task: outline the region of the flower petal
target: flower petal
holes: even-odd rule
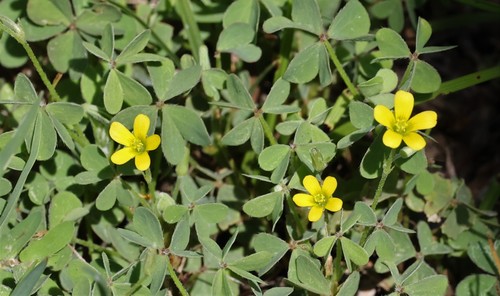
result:
[[[319,182],[314,176],[310,175],[307,175],[303,180],[303,184],[307,191],[312,195],[314,195],[321,194],[322,192]]]
[[[374,117],[376,121],[382,125],[387,127],[391,127],[394,125],[395,119],[394,114],[385,106],[381,105],[377,105],[374,109]]]
[[[298,193],[293,196],[293,200],[296,205],[300,207],[309,207],[314,206],[317,204],[314,202],[314,198],[311,195],[303,193]]]
[[[322,216],[324,210],[322,207],[318,206],[315,206],[311,208],[308,215],[308,220],[312,222],[318,221]]]
[[[437,123],[437,116],[436,112],[432,111],[426,111],[419,113],[408,120],[408,131],[412,131],[423,130],[435,127]]]
[[[119,150],[113,153],[111,157],[111,161],[116,164],[121,165],[127,162],[135,156],[136,156],[136,154],[135,150],[129,147],[125,147],[125,148]]]
[[[145,140],[146,139],[150,124],[150,120],[149,117],[143,114],[139,114],[135,117],[134,124],[134,134],[137,138],[141,140]]]
[[[141,171],[145,171],[146,170],[150,167],[150,163],[151,161],[147,151],[136,156],[135,161],[136,168]]]
[[[161,140],[159,135],[153,134],[155,135],[150,136],[146,138],[146,150],[149,151],[157,149],[160,144],[160,142]]]
[[[322,187],[322,191],[325,197],[331,197],[337,187],[337,182],[336,178],[329,176],[324,180]]]
[[[403,138],[404,137],[400,134],[389,129],[384,133],[383,138],[383,142],[385,146],[392,148],[398,148],[400,145]]]
[[[343,202],[341,199],[334,197],[333,197],[329,199],[325,207],[327,209],[330,211],[335,212],[339,211],[342,208]]]
[[[110,126],[109,133],[112,139],[118,143],[125,146],[129,146],[134,142],[135,138],[133,134],[122,124],[119,122],[114,121],[116,122],[112,122]]]
[[[395,97],[395,108],[394,106],[396,120],[402,120],[407,121],[410,117],[413,109],[414,103],[414,98],[412,94],[408,92],[400,90],[396,92]]]
[[[403,137],[403,139],[407,146],[416,151],[423,149],[426,145],[426,141],[425,140],[422,136],[415,132],[411,132],[409,133]]]

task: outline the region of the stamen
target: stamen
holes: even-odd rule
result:
[[[321,206],[324,206],[325,202],[326,204],[327,198],[322,194],[317,194],[313,196],[314,198],[315,203]]]
[[[138,153],[143,153],[145,150],[145,145],[141,140],[136,138],[132,144],[131,147]]]
[[[394,131],[398,133],[403,135],[407,133],[406,132],[408,127],[408,121],[407,121],[403,119],[396,119],[396,120],[393,127]]]

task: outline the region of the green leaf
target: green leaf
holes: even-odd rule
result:
[[[259,2],[255,0],[238,0],[231,3],[224,13],[222,22],[224,29],[235,23],[244,23],[249,25],[256,30],[259,22],[260,9]]]
[[[404,286],[404,291],[410,296],[417,296],[438,295],[445,295],[446,290],[448,286],[447,276],[443,275],[434,275],[423,279],[417,282]]]
[[[5,260],[16,257],[17,255],[33,237],[37,231],[39,227],[42,222],[43,216],[41,210],[33,209],[26,218],[21,221],[17,224],[11,229],[0,237],[0,259]]]
[[[47,53],[50,60],[56,71],[61,73],[65,73],[70,69],[74,70],[79,73],[83,73],[84,70],[87,64],[87,52],[84,46],[83,46],[81,37],[73,30],[70,30],[51,39],[47,45]]]
[[[264,131],[262,125],[258,119],[254,121],[254,122],[250,139],[252,149],[257,153],[261,153],[264,147]]]
[[[79,198],[73,193],[68,191],[61,191],[56,194],[51,200],[49,211],[49,228],[52,229],[57,225],[65,221],[69,221],[74,220],[71,216],[75,210],[81,209],[83,205]]]
[[[420,17],[419,16],[418,21],[416,37],[416,52],[420,53],[430,38],[432,34],[432,29],[430,24],[424,19]]]
[[[411,52],[407,44],[404,40],[398,33],[393,30],[386,28],[382,28],[377,31],[376,36],[376,40],[382,56],[381,58],[397,59],[402,58],[410,58]]]
[[[309,28],[303,25],[301,25],[285,17],[281,16],[275,16],[266,20],[263,25],[263,30],[267,33],[273,33],[280,30],[287,28],[288,28],[300,29],[308,32]]]
[[[230,263],[229,266],[233,266],[243,270],[246,271],[252,271],[260,269],[266,266],[271,258],[273,257],[273,254],[267,251],[260,251],[236,260]]]
[[[50,0],[29,0],[27,6],[27,13],[29,18],[35,23],[41,26],[52,25],[56,25],[63,24],[69,26],[72,21],[72,10],[70,2],[67,0],[56,0],[58,1]]]
[[[368,127],[368,128],[357,130],[347,135],[340,139],[337,143],[337,149],[344,149],[350,146],[362,138],[369,132],[372,130],[372,127]]]
[[[41,161],[50,159],[54,154],[57,143],[57,137],[55,129],[52,121],[46,112],[40,109],[39,114],[41,118],[41,122],[36,123],[42,125],[42,130],[43,140],[41,143],[37,158],[37,160]]]
[[[357,291],[358,291],[360,279],[360,275],[358,271],[353,271],[355,272],[351,273],[341,286],[340,289],[336,295],[339,296],[352,296],[356,295]]]
[[[163,100],[166,96],[168,90],[169,82],[173,79],[175,71],[175,67],[173,62],[169,59],[165,58],[159,61],[149,62],[147,64],[147,69],[156,95],[159,99]]]
[[[0,196],[3,196],[9,193],[12,189],[12,185],[9,180],[6,179],[2,177],[0,177]]]
[[[284,79],[292,83],[301,84],[309,82],[314,79],[317,75],[319,70],[319,57],[321,48],[323,45],[319,42],[317,42],[298,53],[292,60],[289,65],[283,76]]]
[[[252,117],[242,122],[237,125],[226,134],[225,134],[221,140],[222,145],[235,146],[241,145],[250,139],[255,125],[260,125],[257,118]]]
[[[148,44],[151,33],[152,32],[148,29],[149,30],[145,30],[136,36],[131,40],[117,57],[116,56],[115,63],[118,65],[122,64],[122,60],[125,60],[134,55],[142,51],[146,46]]]
[[[314,254],[319,257],[323,257],[331,253],[332,248],[337,240],[337,236],[326,236],[321,239],[314,245],[313,250]]]
[[[411,174],[416,175],[421,173],[427,169],[427,159],[424,151],[423,149],[410,156],[412,157],[406,158],[400,158],[394,162],[405,172]]]
[[[455,193],[455,189],[451,183],[451,181],[439,176],[440,175],[435,175],[435,185],[434,190],[431,194],[424,196],[426,203],[424,209],[425,214],[429,217],[440,212],[443,209],[448,206],[452,199]],[[475,224],[479,225],[478,223]]]
[[[438,90],[441,84],[441,78],[439,74],[435,68],[429,64],[421,60],[416,60],[413,71],[414,71],[413,78],[411,82],[411,89],[418,93],[430,93],[434,92]]]
[[[118,71],[116,71],[117,76],[120,84],[123,91],[123,100],[131,106],[140,105],[148,105],[152,103],[152,98],[149,92],[145,87],[135,80]]]
[[[180,220],[177,224],[173,233],[172,236],[169,248],[173,251],[180,251],[185,250],[189,242],[190,234],[190,227],[189,220],[185,215],[184,218]]]
[[[293,0],[292,5],[292,18],[293,22],[297,24],[307,31],[314,34],[314,35],[319,36],[323,32],[323,28],[321,16],[318,5],[316,0]]]
[[[186,144],[186,142],[182,136],[174,121],[168,114],[166,108],[162,108],[162,114],[161,145],[162,151],[165,157],[170,164],[176,165],[180,163],[183,157]]]
[[[14,86],[14,92],[16,99],[33,103],[35,103],[39,101],[39,99],[33,85],[29,79],[25,74],[21,73],[19,73],[16,78]]]
[[[147,238],[144,237],[133,231],[132,231],[125,229],[117,229],[118,233],[125,239],[133,243],[149,248],[153,248],[154,243]]]
[[[232,24],[224,29],[219,36],[217,44],[217,50],[221,52],[227,52],[235,54],[247,62],[255,62],[260,58],[261,54],[261,50],[257,47],[250,44],[254,39],[255,33],[252,25],[244,23],[238,22]],[[252,51],[257,49],[258,52],[253,53]],[[253,2],[252,0],[247,2]],[[249,49],[254,48],[256,49]]]
[[[119,179],[113,179],[99,194],[97,197],[96,202],[96,208],[101,211],[106,211],[112,208],[116,202],[118,186],[121,186],[121,183]]]
[[[403,202],[403,198],[398,198],[394,203],[389,209],[382,220],[382,222],[385,226],[389,226],[394,225],[397,221],[399,213],[402,207]]]
[[[104,169],[109,166],[109,162],[107,158],[97,145],[91,144],[84,147],[81,152],[80,157],[80,161],[82,165],[86,170],[91,171],[100,171]]]
[[[334,18],[327,32],[328,36],[333,39],[338,40],[354,39],[368,34],[370,27],[370,18],[364,6],[358,0],[351,0],[342,8]]]
[[[368,253],[360,246],[356,243],[345,237],[341,237],[340,240],[342,244],[342,250],[346,259],[346,261],[349,270],[352,270],[350,261],[354,262],[357,266],[362,266],[368,263],[369,259]]]
[[[269,93],[263,105],[262,106],[262,110],[266,113],[270,113],[279,114],[282,112],[273,112],[274,109],[281,107],[288,97],[290,92],[290,83],[280,77],[274,84]]]
[[[432,174],[426,170],[423,171],[423,172],[418,175],[416,183],[416,188],[419,193],[425,196],[433,192],[435,184],[435,179],[433,175],[434,174]]]
[[[257,253],[258,252],[263,251],[267,251],[275,255],[269,261],[267,265],[258,271],[259,275],[261,275],[265,273],[275,265],[285,254],[289,249],[290,246],[284,241],[277,237],[267,233],[259,233],[254,236],[253,245]]]
[[[93,4],[92,9],[86,9],[79,13],[77,18],[75,22],[76,27],[80,30],[92,35],[104,35],[111,36],[106,33],[107,27],[110,26],[110,22],[115,22],[119,21],[122,16],[120,9],[110,4],[104,3]],[[110,49],[113,47],[103,46],[103,49],[106,49],[105,52],[110,53],[110,58],[112,55]],[[108,42],[110,38],[106,37],[107,41],[104,41],[104,38],[101,39],[101,44]]]
[[[289,287],[274,287],[264,292],[263,296],[287,296],[291,294],[294,290],[293,288]]]
[[[10,295],[13,296],[20,296],[31,295],[41,276],[42,276],[47,264],[47,259],[43,260],[32,269],[26,272],[16,285],[12,291]]]
[[[83,41],[82,44],[85,49],[92,54],[101,59],[105,61],[110,62],[112,57],[102,50],[93,44],[88,42]]]
[[[351,122],[356,128],[361,129],[367,128],[373,126],[373,108],[366,104],[358,101],[352,101],[349,105],[349,114]]]
[[[195,206],[194,211],[207,222],[210,223],[218,223],[222,221],[226,218],[228,211],[228,207],[225,205],[221,203],[208,203],[206,204],[200,204]]]
[[[256,108],[251,96],[239,77],[233,74],[230,74],[227,80],[227,87],[228,95],[227,100],[231,103],[240,108],[245,110],[254,111]]]
[[[376,76],[366,81],[362,82],[358,84],[358,87],[363,96],[368,97],[372,97],[377,95],[381,93],[383,84],[383,78]]]
[[[455,292],[457,296],[463,296],[486,295],[491,295],[487,294],[495,288],[496,278],[493,276],[485,274],[471,274],[464,278],[457,286]],[[490,294],[494,296],[494,293]]]
[[[495,267],[495,260],[491,251],[490,246],[486,243],[478,242],[474,242],[469,244],[467,251],[469,257],[478,267],[487,272],[494,275],[498,272]],[[498,256],[500,256],[500,241],[496,240],[494,244],[494,248]]]
[[[26,262],[38,260],[48,257],[54,254],[63,248],[70,243],[74,235],[75,230],[74,222],[67,221],[59,224],[53,228],[48,231],[42,238],[38,240],[34,240],[20,253],[19,257],[21,261]]]
[[[289,157],[291,150],[290,146],[282,144],[276,144],[278,145],[273,145],[266,148],[261,152],[258,158],[259,165],[263,170],[267,171],[271,171],[275,169],[282,161],[284,159]]]
[[[397,74],[393,71],[389,69],[381,68],[383,69],[378,70],[376,74],[376,77],[380,77],[384,80],[383,81],[381,92],[384,93],[388,93],[392,91],[396,88],[398,82],[398,78]]]
[[[202,146],[206,146],[210,145],[211,141],[210,137],[206,128],[203,122],[198,114],[194,111],[185,107],[177,105],[166,105],[162,108],[166,116],[170,117],[175,124],[180,133],[185,140],[194,144]]]
[[[77,124],[82,120],[84,113],[83,109],[81,105],[75,103],[63,102],[52,102],[54,103],[47,104],[45,108],[48,114],[64,124],[71,125]]]
[[[296,265],[297,276],[300,282],[310,291],[319,294],[330,294],[330,282],[325,278],[323,274],[315,264],[310,259],[300,254],[297,258],[295,263]]]
[[[246,202],[243,206],[243,211],[250,216],[259,218],[268,216],[272,213],[278,199],[282,196],[282,192],[272,192],[267,194],[259,196]]]
[[[216,273],[212,283],[212,295],[221,295],[230,296],[235,295],[229,285],[227,277],[227,271],[224,269],[219,269]]]
[[[197,65],[184,69],[178,72],[173,77],[170,81],[168,85],[168,89],[164,97],[160,97],[161,101],[169,100],[186,92],[192,89],[200,81],[202,70],[201,66]]]
[[[153,243],[153,247],[158,249],[164,247],[163,238],[163,233],[158,218],[148,209],[144,207],[138,207],[134,213],[133,222],[133,226],[135,231],[140,235]]]
[[[322,157],[324,164],[328,163],[332,160],[336,153],[336,145],[330,142],[325,142],[321,143],[314,143],[298,145],[296,149],[296,153],[300,160],[304,164],[312,171],[316,170],[315,169],[312,158],[312,151],[319,153]]]
[[[188,210],[187,206],[181,205],[172,205],[165,208],[163,214],[163,218],[167,223],[172,224],[176,223],[181,220],[184,215],[188,212]]]
[[[116,114],[121,110],[124,98],[124,90],[120,82],[118,75],[118,71],[114,69],[111,69],[108,75],[104,89],[103,93],[104,95],[104,104],[106,111],[112,114]]]

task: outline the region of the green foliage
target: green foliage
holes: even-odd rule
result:
[[[480,206],[463,180],[447,177],[437,164],[431,165],[425,150],[414,151],[404,145],[393,150],[384,145],[384,127],[378,126],[374,113],[378,104],[393,110],[395,90],[413,91],[417,101],[434,99],[439,94],[453,92],[500,76],[493,68],[442,83],[439,66],[421,58],[429,54],[438,54],[455,46],[433,46],[433,31],[440,26],[417,15],[425,1],[381,1],[269,0],[203,1],[171,0],[148,2],[52,0],[0,1],[0,222],[0,295],[190,295],[355,295],[361,286],[384,289],[390,295],[445,295],[448,286],[458,295],[497,295],[500,249],[496,208],[498,188],[493,185]],[[339,184],[326,186],[343,203],[341,211],[330,213],[331,205],[303,179],[309,175],[321,182],[334,175]],[[312,202],[323,211],[321,220],[309,224],[308,217]],[[453,276],[455,266],[470,265],[480,273]],[[141,114],[150,119],[145,139],[136,117]],[[136,159],[120,163],[114,154],[125,149]],[[146,139],[155,133],[162,139],[157,149]],[[149,165],[143,172],[134,165],[142,156]],[[119,122],[119,132],[109,130]]]

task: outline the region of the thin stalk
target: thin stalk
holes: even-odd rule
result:
[[[300,234],[302,235],[305,231],[305,230],[302,223],[301,222],[296,211],[295,206],[293,202],[289,193],[288,192],[285,196],[285,198],[287,202],[287,204],[295,222],[295,223],[299,229]]]
[[[119,253],[111,249],[104,248],[104,247],[97,245],[90,241],[83,240],[78,238],[75,238],[72,240],[74,244],[77,244],[85,247],[92,251],[103,252],[104,252],[109,255],[115,257],[124,258],[122,259],[127,260],[127,258],[125,258]]]
[[[340,75],[347,87],[354,97],[355,97],[359,94],[356,88],[348,76],[344,69],[333,48],[330,43],[326,38],[323,42],[329,54],[331,59]]]
[[[265,134],[269,141],[271,145],[273,145],[277,144],[277,142],[267,122],[264,118],[262,114],[261,113],[258,117],[260,122],[261,123]]]
[[[379,181],[373,200],[371,207],[374,211],[375,210],[378,204],[379,199],[382,193],[382,191],[388,176],[392,170],[392,164],[396,150],[395,149],[391,149],[391,150],[388,157],[384,160],[382,167],[382,174]],[[371,228],[367,227],[366,227],[364,231],[360,240],[360,245],[363,246],[370,232]]]
[[[110,3],[119,8],[123,11],[128,15],[133,18],[142,25],[145,29],[150,29],[149,25],[144,21],[134,12],[126,6],[114,0],[106,0]],[[173,61],[176,66],[180,66],[180,61],[178,57],[173,53],[163,41],[161,37],[153,30],[151,30],[151,35],[158,43],[163,50],[165,50],[169,58]]]
[[[190,0],[177,0],[177,6],[176,4],[177,11],[181,18],[185,29],[187,27],[188,37],[188,41],[190,45],[192,53],[196,61],[199,61],[199,50],[203,43],[202,42],[201,35],[197,24],[195,20],[193,12],[190,5]]]
[[[182,296],[187,296],[189,295],[180,281],[168,258],[167,257],[166,263],[167,261],[167,265],[168,271],[171,277],[179,291]]]
[[[50,93],[50,97],[52,101],[59,101],[61,100],[59,95],[50,81],[47,76],[38,60],[33,51],[27,42],[20,35],[15,33],[1,22],[0,23],[0,29],[6,32],[11,36],[19,43],[23,46],[29,58],[33,64],[42,81],[49,92]]]

